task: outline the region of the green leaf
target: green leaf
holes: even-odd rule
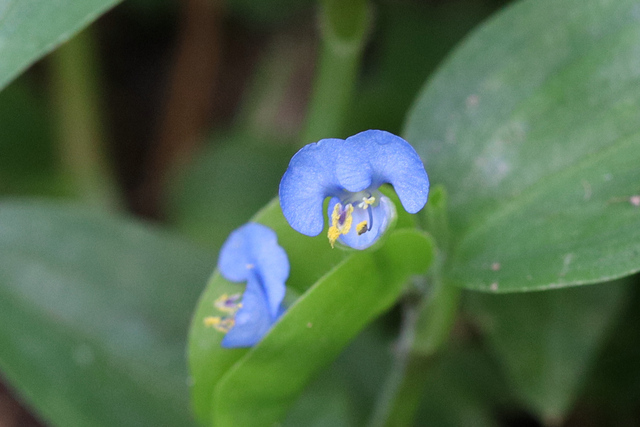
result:
[[[115,218],[77,206],[35,201],[5,201],[0,206],[0,367],[9,382],[48,424],[62,426],[187,426],[193,424],[188,401],[187,373],[184,352],[189,316],[213,262],[210,255],[194,248],[180,239],[130,220]]]
[[[315,372],[335,357],[345,344],[369,322],[393,303],[401,292],[408,275],[424,272],[431,261],[432,251],[430,239],[420,232],[408,229],[401,229],[388,236],[379,250],[361,252],[349,250],[331,249],[325,234],[312,238],[297,233],[286,223],[276,199],[255,217],[254,221],[268,225],[276,231],[279,243],[287,252],[290,260],[291,272],[287,285],[290,290],[305,292],[287,312],[263,341],[252,349],[224,349],[219,346],[223,335],[203,325],[203,318],[215,314],[213,303],[222,293],[236,293],[242,290],[241,284],[227,282],[216,271],[204,292],[196,311],[190,332],[189,359],[193,383],[192,393],[195,411],[202,423],[210,423],[212,416],[216,417],[216,425],[248,425],[269,425],[268,420],[276,421],[283,416],[287,408]],[[297,351],[307,345],[314,349],[313,356],[302,366]],[[244,412],[245,399],[251,400],[252,412],[251,420],[235,420]],[[294,358],[298,369],[292,373],[289,369]],[[214,394],[221,397],[217,402],[212,402]],[[212,414],[212,405],[220,407]]]
[[[247,349],[222,349],[219,344],[223,336],[204,326],[203,319],[208,316],[215,315],[213,303],[222,293],[231,294],[241,292],[242,287],[237,284],[226,281],[216,270],[207,285],[196,308],[189,335],[189,365],[192,378],[192,400],[196,416],[204,423],[209,420],[212,396],[215,385],[229,368],[246,353]],[[312,238],[301,235],[292,229],[283,217],[277,197],[263,209],[254,216],[253,221],[262,223],[274,229],[278,236],[278,242],[287,252],[291,268],[287,287],[298,292],[303,292],[346,256],[348,252],[337,249],[331,250],[325,234]],[[312,263],[309,259],[309,254],[313,254]]]
[[[119,0],[60,0],[55,2],[46,0],[5,0],[0,5],[0,73],[0,90],[33,63],[69,39],[76,33],[119,2]]]
[[[351,397],[348,392],[347,385],[340,372],[332,366],[315,380],[303,393],[297,400],[282,423],[282,427],[348,427],[352,425],[352,412]]]
[[[271,425],[279,420],[310,379],[338,355],[343,348],[370,322],[396,302],[403,291],[407,280],[411,275],[424,273],[431,261],[432,251],[431,241],[428,236],[416,230],[404,229],[390,235],[382,248],[378,251],[355,252],[318,281],[300,298],[287,311],[265,338],[232,367],[221,379],[215,389],[213,404],[213,418],[215,426],[258,426]]]
[[[467,301],[485,333],[493,350],[502,362],[517,394],[530,409],[548,424],[560,424],[569,412],[598,353],[628,296],[628,279],[591,286],[521,294],[497,295],[478,293],[467,294]]]
[[[472,34],[445,63],[421,93],[409,117],[404,134],[422,156],[433,183],[445,184],[449,197],[452,248],[445,274],[450,282],[467,288],[503,292],[542,289],[597,282],[630,274],[640,269],[640,209],[636,198],[640,193],[640,50],[640,6],[633,0],[606,2],[598,0],[524,0],[505,10]]]

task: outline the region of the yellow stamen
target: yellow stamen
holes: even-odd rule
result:
[[[203,318],[203,322],[206,327],[212,327],[221,332],[226,333],[234,326],[235,322],[233,318],[227,317],[211,316]]]
[[[354,209],[351,204],[347,204],[345,208],[338,202],[335,206],[331,216],[331,225],[328,231],[328,238],[333,249],[336,240],[338,239],[340,235],[346,234],[350,231],[353,219],[352,214]]]
[[[356,228],[358,236],[359,235],[361,235],[368,231],[368,225],[366,220],[359,223]]]
[[[209,316],[204,318],[203,322],[206,327],[211,327],[220,323],[220,317]]]
[[[215,300],[214,305],[217,309],[225,313],[231,314],[235,314],[241,307],[241,303],[233,303],[240,299],[240,294],[236,294],[229,296],[225,293]],[[231,304],[228,303],[231,302]]]
[[[336,241],[341,234],[337,227],[333,226],[331,226],[328,231],[328,238],[330,242],[332,248],[334,248],[335,241]]]
[[[375,203],[375,199],[376,200],[374,196],[370,196],[372,197],[363,197],[362,201],[359,203],[358,203],[357,207],[364,210],[365,209],[366,209],[371,205]]]

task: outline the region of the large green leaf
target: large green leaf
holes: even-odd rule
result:
[[[527,407],[549,424],[559,425],[569,412],[584,383],[586,377],[613,324],[617,319],[628,295],[628,278],[615,282],[590,286],[524,294],[494,295],[479,293],[467,294],[467,300],[481,327],[488,336],[490,345],[501,361],[518,395]]]
[[[190,334],[189,355],[193,384],[192,395],[197,416],[205,423],[216,421],[215,425],[269,425],[281,418],[304,386],[320,368],[332,360],[357,332],[394,302],[401,293],[409,275],[424,272],[430,263],[432,254],[430,239],[421,232],[402,228],[388,236],[379,249],[361,252],[331,249],[325,234],[311,239],[292,230],[282,216],[278,201],[274,201],[253,219],[272,227],[278,234],[279,243],[288,253],[292,271],[286,285],[291,289],[304,293],[279,321],[261,343],[252,349],[224,349],[220,347],[222,334],[204,326],[203,319],[214,314],[213,302],[223,293],[236,293],[242,289],[241,285],[228,282],[215,272],[201,299],[195,314]],[[301,361],[301,350],[313,348],[313,353]],[[249,419],[245,419],[247,404],[252,408]]]
[[[415,230],[403,229],[390,235],[382,248],[377,251],[355,252],[318,281],[300,298],[288,310],[266,337],[227,372],[216,386],[213,404],[213,418],[215,426],[259,426],[272,425],[280,419],[310,379],[324,366],[334,359],[345,346],[372,320],[395,303],[403,291],[408,278],[412,275],[426,272],[432,257],[432,246],[427,236]]]
[[[630,274],[640,268],[640,211],[636,197],[640,192],[640,5],[636,0],[524,0],[505,10],[470,36],[446,62],[421,93],[409,117],[404,134],[422,156],[433,183],[444,183],[449,193],[453,246],[446,274],[451,282],[467,288],[502,292],[541,289],[601,281]]]
[[[331,367],[314,381],[297,400],[282,423],[282,427],[348,427],[352,426],[352,411],[351,398],[344,380],[337,369]]]
[[[0,90],[4,88],[12,79],[16,77],[34,62],[54,49],[90,23],[107,10],[117,4],[121,0],[60,0],[56,1],[42,0],[2,0],[0,4],[0,59]]]
[[[189,338],[189,363],[192,380],[192,401],[197,416],[203,423],[210,418],[211,402],[215,385],[229,368],[246,353],[246,349],[223,350],[220,346],[222,336],[203,326],[203,319],[208,316],[215,315],[213,303],[222,293],[234,294],[243,289],[236,284],[225,281],[216,269],[202,295],[195,312]],[[331,250],[326,237],[322,235],[315,238],[305,237],[296,232],[288,225],[281,212],[277,197],[254,217],[254,221],[262,223],[274,229],[278,236],[278,242],[287,252],[291,268],[290,275],[287,286],[302,292],[321,277],[326,272],[343,259],[347,252],[336,249]],[[310,263],[309,254],[314,254]]]
[[[184,351],[190,314],[213,263],[211,256],[174,237],[132,221],[112,218],[77,206],[30,201],[0,203],[0,367],[9,382],[49,424],[63,426],[185,426],[193,424],[188,399],[187,375]]]

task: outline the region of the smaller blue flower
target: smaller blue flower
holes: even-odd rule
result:
[[[385,231],[395,215],[395,208],[392,202],[377,189],[386,182],[393,186],[405,210],[415,214],[426,204],[429,190],[429,181],[420,157],[407,141],[386,131],[368,130],[345,139],[325,139],[307,145],[294,155],[281,181],[279,191],[280,204],[285,218],[296,231],[309,236],[316,236],[322,231],[324,224],[322,208],[325,199],[331,196],[328,212],[330,221],[328,235],[332,248],[336,240],[355,249],[364,249],[372,245]]]
[[[225,294],[216,300],[215,307],[227,316],[208,317],[204,319],[205,325],[212,326],[226,334],[221,343],[222,347],[229,348],[254,346],[264,336],[283,312],[282,301],[285,294],[285,283],[289,274],[289,263],[287,255],[283,248],[278,245],[276,233],[266,226],[255,223],[248,223],[231,233],[221,249],[218,264],[219,271],[226,280],[237,282],[248,282],[243,295],[235,294],[230,296]]]

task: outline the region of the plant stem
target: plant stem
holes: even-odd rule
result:
[[[415,301],[407,301],[403,307],[403,319],[400,337],[397,344],[394,361],[383,390],[378,400],[370,426],[371,427],[382,427],[387,424],[387,420],[392,419],[391,413],[396,411],[400,397],[401,391],[406,391],[406,378],[412,361],[410,356],[411,348],[414,342],[415,328],[418,317],[418,307]]]
[[[94,46],[93,34],[90,27],[59,48],[51,57],[52,83],[52,95],[57,113],[59,133],[59,149],[63,165],[63,173],[71,182],[73,192],[89,204],[103,209],[116,210],[120,205],[117,189],[105,155],[104,138],[100,114],[98,66]]]
[[[320,9],[321,45],[318,69],[305,127],[302,136],[302,144],[314,142],[322,138],[340,136],[346,113],[351,100],[370,21],[370,13],[366,0],[322,0]]]
[[[422,393],[428,381],[429,368],[438,352],[446,343],[458,312],[461,289],[446,282],[442,273],[446,258],[446,251],[449,241],[446,192],[442,186],[435,186],[432,191],[425,213],[425,226],[435,236],[438,246],[438,252],[426,278],[430,286],[428,294],[405,304],[403,308],[403,323],[393,367],[379,400],[370,427],[405,427],[412,426]]]
[[[412,426],[423,390],[428,380],[429,369],[437,353],[446,342],[457,314],[460,294],[460,288],[449,285],[437,277],[440,269],[440,265],[434,265],[429,276],[432,286],[431,295],[427,298],[423,297],[419,302],[403,306],[404,317],[401,334],[392,369],[376,407],[370,427],[399,427]],[[433,264],[441,264],[442,260],[436,260]]]

